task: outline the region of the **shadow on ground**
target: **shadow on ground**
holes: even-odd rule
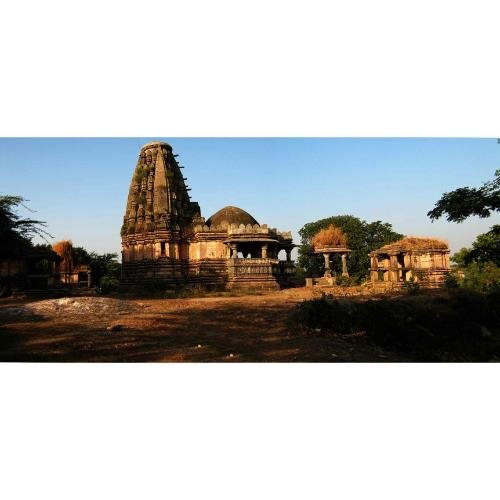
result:
[[[0,356],[0,361],[51,362],[272,362],[400,361],[396,356],[368,343],[362,335],[302,334],[289,331],[287,322],[290,312],[297,302],[278,295],[268,296],[208,299],[181,299],[132,301],[128,303],[141,306],[139,310],[128,313],[122,308],[118,313],[108,310],[102,314],[96,313],[83,316],[67,313],[52,314],[27,318],[0,316]],[[116,332],[107,328],[117,326]]]

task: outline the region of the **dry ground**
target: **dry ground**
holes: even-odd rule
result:
[[[287,323],[288,316],[297,303],[312,296],[311,291],[304,288],[261,295],[180,299],[149,299],[145,300],[97,297],[74,297],[46,300],[0,299],[0,361],[101,362],[181,362],[262,362],[401,361],[400,357],[368,343],[362,334],[349,336],[320,333],[308,334],[291,331]]]

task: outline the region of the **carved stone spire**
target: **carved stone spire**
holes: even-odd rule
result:
[[[200,216],[198,204],[191,202],[180,168],[173,154],[171,146],[164,142],[155,142],[144,145],[141,149],[130,186],[126,209],[121,233],[124,238],[134,235],[142,235],[159,231],[178,231],[183,229],[191,223],[193,219]]]

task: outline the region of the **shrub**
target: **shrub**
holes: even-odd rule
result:
[[[410,357],[419,361],[486,361],[500,357],[500,319],[498,313],[500,302],[500,292],[496,291],[486,295],[458,288],[447,296],[406,296],[363,302],[331,300],[325,297],[301,303],[291,316],[291,323],[307,329],[320,329],[345,334],[364,331],[368,340],[384,348],[405,353]]]
[[[403,284],[404,289],[406,290],[409,295],[416,295],[420,293],[421,287],[419,283],[415,279],[412,275],[408,281],[404,281]]]
[[[465,289],[458,289],[450,294],[450,307],[463,317],[464,320],[472,320],[478,323],[483,324],[489,327],[495,327],[499,325],[499,300],[500,294],[498,290],[486,295]]]
[[[322,298],[305,301],[298,305],[291,317],[291,321],[292,325],[299,325],[307,329],[323,329],[332,330],[339,333],[353,333],[360,330],[361,326],[357,319],[357,307],[354,302],[334,300],[328,299],[325,295]]]
[[[99,290],[100,293],[105,294],[118,291],[120,283],[119,280],[112,276],[106,275],[101,278],[101,280]]]
[[[451,272],[446,275],[444,280],[443,283],[443,288],[448,289],[455,289],[459,288],[460,284],[460,283],[457,276],[452,272]]]
[[[491,292],[500,289],[500,268],[494,262],[487,262],[483,263],[479,262],[473,262],[464,268],[464,274],[463,285],[464,287],[477,292]]]
[[[353,286],[359,284],[360,280],[358,277],[357,277],[337,276],[336,281],[337,285],[345,287]]]

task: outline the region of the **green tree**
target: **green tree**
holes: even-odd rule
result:
[[[457,252],[452,256],[450,260],[455,263],[459,267],[464,267],[471,261],[470,258],[471,249],[464,247]]]
[[[91,257],[89,253],[82,247],[73,247],[73,261],[75,266],[84,265],[89,265],[91,261]]]
[[[457,264],[459,273],[454,275],[458,285],[471,289],[478,292],[491,292],[496,290],[500,290],[500,225],[494,225],[489,232],[479,235],[472,244],[472,248],[462,248],[450,259]]]
[[[473,262],[483,262],[481,263],[491,262],[500,267],[500,225],[494,225],[488,233],[480,234],[472,244],[472,248],[463,248],[453,255],[452,261],[462,267],[466,266]]]
[[[479,235],[473,243],[471,252],[470,253],[470,260],[478,262],[492,262],[499,266],[500,266],[500,225],[495,225],[486,233]]]
[[[492,212],[500,211],[500,170],[496,170],[494,180],[484,183],[480,188],[471,188],[467,187],[459,188],[448,193],[444,193],[440,200],[437,202],[433,210],[429,211],[427,215],[433,220],[438,219],[444,215],[446,215],[447,220],[451,222],[462,222],[470,216],[476,215],[482,218],[489,217]]]
[[[349,247],[352,251],[348,260],[349,274],[358,280],[362,279],[367,275],[370,264],[368,253],[386,244],[400,239],[404,236],[393,231],[391,224],[380,221],[369,223],[351,215],[341,215],[327,218],[305,224],[299,232],[301,239],[297,264],[299,272],[306,276],[321,276],[324,271],[324,263],[323,259],[312,253],[311,240],[316,233],[332,224],[340,228],[347,237]],[[340,262],[333,264],[340,270]]]
[[[464,270],[464,277],[462,281],[462,286],[469,289],[479,292],[487,292],[500,291],[500,267],[492,262],[471,262]]]
[[[103,277],[112,278],[119,281],[121,270],[121,266],[117,259],[117,253],[111,253],[99,254],[95,252],[91,252],[89,255],[90,259],[89,264],[91,271],[92,281],[95,286],[100,287],[102,283]]]
[[[41,221],[29,218],[24,218],[19,215],[19,207],[23,207],[31,212],[34,212],[25,205],[25,199],[19,196],[6,195],[0,197],[0,256],[5,257],[17,256],[24,253],[27,250],[32,247],[32,240],[34,236],[39,236],[45,239],[52,236],[43,228],[47,225]]]

